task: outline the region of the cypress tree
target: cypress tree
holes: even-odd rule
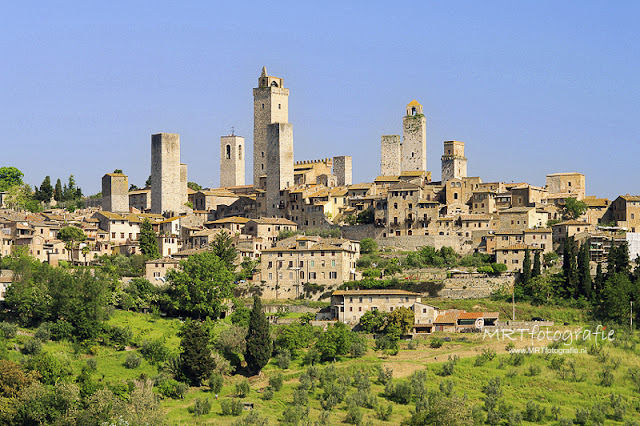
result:
[[[523,286],[526,287],[530,284],[531,279],[532,275],[531,266],[531,261],[530,252],[528,248],[526,248],[523,262],[522,279]]]
[[[193,385],[200,386],[202,381],[209,377],[214,367],[214,363],[209,345],[209,334],[201,323],[189,319],[182,328],[182,337],[180,345],[182,349],[180,356],[180,367],[182,372],[190,381]]]
[[[534,254],[534,259],[533,264],[532,275],[531,273],[532,278],[536,277],[540,275],[541,275],[541,261],[540,257],[541,255],[540,250],[536,250]]]
[[[596,273],[594,280],[594,300],[598,300],[604,287],[605,280],[605,276],[602,270],[602,263],[598,262],[597,266]]]
[[[615,272],[620,273],[629,274],[630,267],[630,263],[628,247],[626,240],[619,245],[617,250],[615,259],[616,259]]]
[[[62,185],[60,179],[57,179],[57,182],[56,182],[53,194],[55,200],[59,202],[62,201],[63,195]]]
[[[273,348],[273,344],[270,333],[268,321],[262,309],[261,299],[257,296],[254,296],[253,308],[250,314],[249,325],[246,340],[246,347],[245,358],[249,370],[255,373],[260,373],[261,369],[266,365],[271,357]]]
[[[612,238],[611,243],[607,257],[607,272],[605,278],[606,279],[613,275],[616,271],[616,264],[618,255],[617,253],[618,249],[616,245],[614,240]]]
[[[577,294],[579,284],[577,263],[576,260],[576,245],[573,237],[568,237],[565,242],[564,258],[563,262],[564,276],[564,280],[566,296],[571,297],[575,297]]]
[[[578,257],[578,271],[579,287],[578,296],[582,295],[588,299],[591,299],[592,294],[592,281],[589,262],[590,262],[589,251],[589,247],[587,241],[581,245]]]
[[[139,239],[139,246],[142,253],[145,256],[149,259],[156,259],[160,256],[157,242],[156,237],[156,233],[153,231],[151,222],[145,218],[142,224]]]

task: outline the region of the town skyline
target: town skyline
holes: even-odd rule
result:
[[[580,10],[554,5],[516,6],[503,3],[491,6],[398,6],[391,10],[344,5],[334,14],[323,8],[309,9],[290,3],[281,11],[242,11],[231,6],[210,7],[194,2],[182,8],[159,4],[158,8],[80,5],[73,11],[45,6],[9,5],[12,18],[6,29],[7,78],[3,83],[2,121],[7,140],[2,165],[18,167],[30,185],[39,185],[46,175],[64,180],[72,173],[85,194],[100,192],[100,176],[120,168],[140,187],[150,174],[150,134],[165,132],[181,134],[183,162],[189,164],[189,181],[216,188],[219,182],[219,138],[235,129],[235,134],[246,137],[248,170],[252,170],[252,92],[263,65],[291,90],[289,110],[294,134],[295,161],[346,155],[353,156],[353,182],[372,182],[380,173],[380,136],[399,133],[406,105],[414,98],[424,106],[427,123],[427,168],[438,181],[444,140],[464,141],[470,176],[479,176],[485,181],[525,182],[543,187],[546,174],[577,171],[586,175],[587,194],[614,199],[617,195],[636,192],[633,183],[640,177],[631,160],[640,150],[632,139],[640,133],[636,120],[639,88],[632,76],[638,49],[627,44],[637,33],[634,23],[638,8],[629,2],[603,8],[587,1]]]

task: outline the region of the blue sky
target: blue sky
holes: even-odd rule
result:
[[[435,180],[440,179],[440,158],[445,140],[465,141],[469,176],[480,176],[485,181],[512,181],[543,185],[547,173],[574,171],[585,173],[588,194],[614,198],[620,194],[639,194],[640,84],[637,77],[640,59],[639,2],[516,2],[512,1],[384,2],[380,1],[322,2],[232,2],[190,1],[36,2],[4,2],[0,46],[0,124],[2,131],[0,166],[15,166],[24,172],[26,182],[39,185],[46,175],[64,180],[72,173],[86,194],[99,192],[101,175],[119,168],[129,175],[130,182],[142,186],[150,172],[150,134],[161,132],[181,133],[182,161],[189,165],[189,179],[207,187],[219,185],[219,139],[234,127],[237,134],[245,137],[249,154],[253,134],[252,93],[263,65],[271,75],[282,77],[290,91],[289,118],[294,130],[294,153],[296,160],[353,155],[355,182],[370,181],[379,174],[381,134],[400,134],[405,107],[413,98],[423,104],[427,122],[427,164]],[[251,162],[247,163],[247,184],[251,178]]]

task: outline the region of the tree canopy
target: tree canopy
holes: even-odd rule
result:
[[[564,200],[564,205],[562,213],[563,214],[563,218],[568,220],[577,218],[584,214],[588,208],[587,204],[582,201],[580,201],[575,198],[569,197]]]
[[[184,324],[182,331],[180,362],[181,371],[192,384],[199,386],[203,380],[209,376],[214,367],[214,362],[212,357],[211,359],[210,337],[202,323],[190,320]]]
[[[270,333],[268,321],[262,309],[261,299],[257,296],[254,296],[253,305],[249,320],[249,326],[246,339],[246,347],[245,358],[248,367],[252,372],[259,373],[268,362],[271,357],[273,346],[273,342]]]
[[[237,251],[233,245],[233,240],[230,234],[224,231],[216,235],[210,245],[212,253],[216,255],[225,265],[229,271],[235,271],[236,268],[234,262],[237,256]]]
[[[142,253],[146,258],[151,259],[155,259],[160,256],[159,252],[158,245],[156,238],[156,234],[153,230],[151,222],[146,218],[145,218],[141,226],[141,230],[139,238],[139,246]]]
[[[10,188],[14,186],[18,186],[23,185],[22,179],[24,175],[20,170],[15,167],[0,167],[0,191],[6,191]]]
[[[166,274],[170,285],[168,290],[169,302],[174,309],[187,315],[197,318],[204,318],[209,317],[216,319],[220,317],[225,300],[232,296],[232,290],[235,286],[234,281],[234,276],[227,268],[225,263],[211,251],[196,254],[180,262],[180,269],[172,269]]]
[[[61,240],[66,242],[70,242],[74,243],[79,242],[86,240],[86,236],[83,230],[77,227],[73,226],[64,227],[58,231],[57,237]]]

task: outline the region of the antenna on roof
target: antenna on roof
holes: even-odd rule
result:
[[[235,136],[235,130],[233,125],[231,128],[231,136]]]

